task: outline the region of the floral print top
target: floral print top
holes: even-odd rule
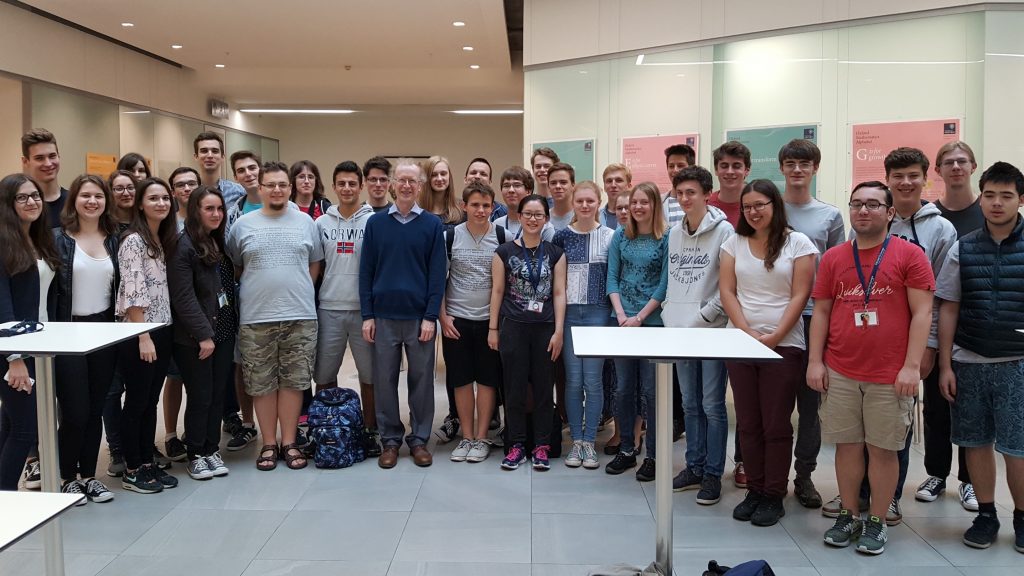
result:
[[[167,277],[166,264],[162,255],[156,258],[149,257],[146,244],[139,234],[133,232],[121,242],[118,253],[118,260],[120,271],[120,279],[115,306],[115,314],[120,321],[128,321],[127,312],[130,307],[144,308],[144,321],[148,322],[169,324],[171,320],[171,310]]]

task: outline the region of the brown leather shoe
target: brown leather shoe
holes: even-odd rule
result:
[[[419,445],[411,448],[411,454],[416,465],[422,467],[426,467],[431,466],[433,460],[431,455],[424,445]]]
[[[393,468],[397,462],[399,451],[399,446],[385,446],[382,452],[378,459],[378,466],[385,469]]]

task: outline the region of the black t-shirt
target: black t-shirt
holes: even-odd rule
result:
[[[934,203],[943,217],[953,224],[956,231],[958,239],[973,231],[983,227],[985,222],[984,216],[980,204],[980,197],[969,206],[962,210],[953,211],[943,206],[938,199]]]
[[[53,201],[46,201],[48,212],[49,224],[51,228],[57,228],[61,227],[61,213],[65,204],[69,191],[61,187],[59,197]]]
[[[371,206],[372,210],[376,213],[389,210],[393,203],[389,202],[383,206]]]
[[[503,262],[505,270],[505,289],[500,311],[502,317],[522,322],[554,322],[553,293],[554,267],[563,256],[564,250],[544,240],[536,249],[527,249],[516,242],[508,242],[499,246],[495,252]],[[543,305],[539,313],[528,309],[531,302],[539,302]],[[531,269],[533,279],[538,280],[535,288],[531,278]]]

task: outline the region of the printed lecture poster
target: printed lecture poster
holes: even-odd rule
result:
[[[785,180],[779,166],[778,153],[782,146],[794,139],[805,139],[817,143],[818,125],[786,125],[780,126],[726,130],[726,141],[736,140],[746,145],[751,150],[751,170],[747,182],[757,179],[768,179],[774,182],[781,192],[785,188]],[[811,187],[812,194],[817,197],[817,181],[816,177],[812,180]]]
[[[530,152],[541,147],[548,147],[555,151],[561,161],[573,165],[576,183],[586,180],[594,180],[595,166],[595,139],[587,139],[556,141],[550,142],[535,142]]]
[[[901,146],[919,148],[931,162],[939,148],[947,142],[960,139],[960,119],[938,119],[932,120],[863,124],[852,125],[852,179],[851,188],[857,183],[872,180],[885,181],[884,158],[892,150]],[[931,201],[941,198],[944,193],[944,183],[934,172],[930,165],[922,198]]]
[[[632,171],[632,184],[648,181],[656,183],[660,191],[664,192],[672,187],[668,177],[664,152],[667,147],[677,144],[685,144],[691,146],[694,150],[697,158],[699,158],[699,135],[695,133],[688,134],[633,137],[624,137],[621,141],[621,161]]]

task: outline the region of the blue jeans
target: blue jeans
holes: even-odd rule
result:
[[[687,434],[685,458],[687,467],[699,477],[705,474],[721,477],[724,472],[728,431],[728,420],[725,401],[727,375],[724,362],[709,360],[676,361],[684,409],[684,416]]]
[[[637,409],[637,395],[645,398],[647,430],[652,432],[656,430],[655,377],[656,370],[654,363],[644,359],[615,359],[617,379],[616,400],[615,412],[620,430],[621,443],[620,452],[631,453],[635,449],[634,426]],[[646,434],[646,457],[655,459],[655,433]]]
[[[603,409],[603,386],[602,379],[604,358],[579,358],[575,356],[571,328],[575,326],[606,326],[609,321],[609,307],[599,305],[567,305],[565,314],[563,355],[565,370],[565,407],[572,440],[594,442]]]

